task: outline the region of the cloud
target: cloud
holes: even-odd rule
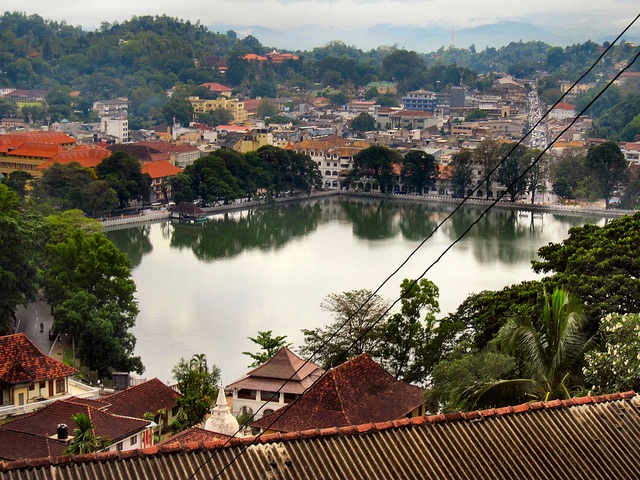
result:
[[[194,22],[199,20],[204,25],[231,25],[249,26],[258,25],[276,29],[306,25],[324,25],[338,28],[365,27],[382,24],[421,26],[436,25],[451,27],[470,27],[506,20],[519,20],[525,18],[534,24],[575,26],[580,24],[583,19],[597,19],[599,27],[627,24],[637,13],[637,2],[628,0],[614,0],[606,2],[591,0],[566,0],[562,2],[547,0],[532,1],[502,0],[283,0],[184,0],[179,2],[164,0],[113,0],[108,2],[92,0],[61,0],[46,3],[39,0],[25,0],[20,3],[20,10],[29,13],[37,13],[46,19],[63,20],[72,25],[81,25],[86,28],[96,28],[104,21],[125,21],[136,15],[167,15]]]

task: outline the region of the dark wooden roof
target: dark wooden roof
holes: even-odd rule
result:
[[[106,397],[101,398],[102,402],[109,404],[106,408],[106,412],[114,414],[142,419],[146,412],[151,412],[155,416],[160,409],[170,410],[175,406],[180,394],[168,386],[158,379],[154,378],[138,385],[126,389]]]
[[[399,419],[410,413],[424,403],[424,389],[397,380],[365,354],[360,355],[328,371],[306,391],[299,400],[254,422],[253,426],[271,431],[288,432],[319,428],[338,427]]]
[[[68,457],[56,457],[0,463],[0,480],[31,480],[103,478],[131,479],[152,478],[156,480],[183,479],[289,479],[293,480],[336,479],[554,479],[640,479],[640,399],[633,391],[620,394],[527,404],[490,410],[406,419],[383,423],[271,435],[258,438],[232,439],[226,446],[221,442],[205,443]]]

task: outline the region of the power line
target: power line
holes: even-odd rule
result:
[[[350,320],[362,310],[390,279],[398,273],[414,255],[436,232],[449,219],[470,199],[480,186],[495,173],[498,169],[548,115],[571,91],[581,81],[586,77],[615,44],[633,25],[640,17],[640,13],[610,44],[579,79],[575,81],[572,85],[511,149],[471,192],[463,198],[453,211],[440,222],[434,229],[381,284],[354,313],[345,320],[336,331],[325,340],[282,385],[267,401],[262,404],[254,414],[258,412],[281,391],[288,382],[327,345]],[[452,242],[444,250],[410,286],[360,335],[349,346],[329,367],[333,367],[340,360],[384,318],[397,303],[401,301],[422,278],[460,241],[466,236],[469,232],[507,193],[509,189],[523,179],[555,142],[575,124],[579,117],[583,115],[625,71],[633,65],[640,55],[640,50],[630,63],[617,73],[605,86],[553,140],[549,143],[517,178],[511,182],[503,192],[496,197],[456,240]],[[244,446],[213,478],[217,478],[239,458],[251,445],[255,444],[262,433],[259,433],[250,444]],[[209,462],[214,458],[212,453],[186,480],[191,479]],[[239,433],[248,423],[252,419],[248,419],[235,433]],[[298,397],[289,406],[294,404],[302,397]],[[265,430],[269,429],[276,420],[275,419]],[[227,440],[221,448],[227,445],[231,440]]]

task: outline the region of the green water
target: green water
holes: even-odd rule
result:
[[[242,351],[254,350],[254,345],[246,338],[264,330],[273,330],[275,335],[286,335],[296,348],[302,341],[301,329],[322,326],[331,321],[331,315],[319,308],[326,294],[364,288],[375,290],[454,207],[449,205],[397,203],[365,199],[343,200],[333,197],[303,203],[217,215],[203,225],[186,225],[167,222],[144,225],[108,232],[109,238],[131,258],[140,311],[134,333],[138,339],[136,350],[147,367],[146,376],[169,381],[171,367],[181,358],[204,352],[209,361],[222,369],[223,382],[227,384],[243,374],[251,360]],[[485,217],[426,274],[440,289],[440,303],[443,314],[453,310],[471,293],[500,287],[537,277],[529,267],[539,247],[566,238],[569,228],[587,223],[605,224],[601,218],[522,212],[495,209]],[[464,208],[444,224],[381,291],[381,295],[389,299],[397,297],[402,279],[420,276],[481,213],[480,208]]]

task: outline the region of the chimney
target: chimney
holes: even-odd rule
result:
[[[57,438],[60,440],[67,440],[68,438],[68,429],[67,424],[62,423],[57,425]]]

